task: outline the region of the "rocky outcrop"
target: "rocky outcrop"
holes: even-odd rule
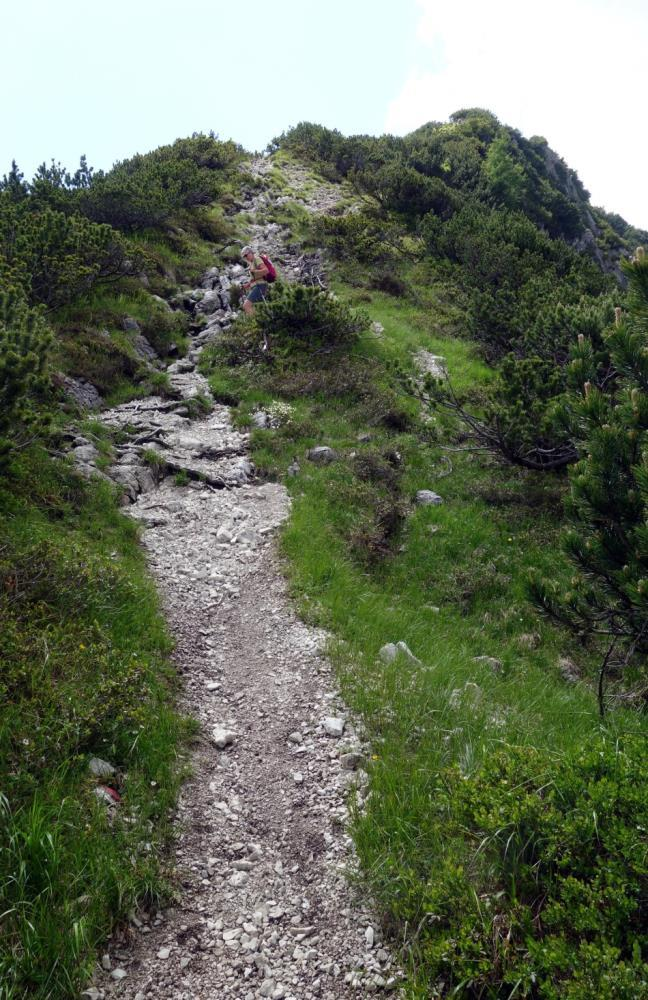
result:
[[[53,379],[59,385],[66,395],[70,397],[81,410],[92,410],[100,408],[103,404],[103,399],[95,387],[90,382],[73,378],[73,377],[60,373]]]

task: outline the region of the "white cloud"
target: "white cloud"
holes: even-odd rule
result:
[[[399,94],[389,105],[384,126],[386,131],[401,135],[431,120],[443,120],[460,108],[478,106],[490,109],[505,123],[520,129],[525,135],[541,134],[578,174],[591,193],[593,203],[622,214],[629,222],[648,229],[648,190],[646,174],[647,135],[645,126],[643,70],[648,39],[648,9],[641,0],[547,0],[542,4],[511,0],[454,0],[417,0],[421,13],[417,31],[420,52]]]

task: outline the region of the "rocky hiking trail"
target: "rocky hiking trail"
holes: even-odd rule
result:
[[[174,998],[178,1000],[347,998],[397,988],[399,976],[394,959],[383,944],[379,925],[346,876],[354,864],[352,843],[346,830],[348,789],[355,785],[362,800],[367,780],[361,761],[368,751],[336,690],[335,678],[323,652],[327,635],[300,622],[290,601],[274,545],[276,531],[289,514],[290,500],[282,484],[256,482],[248,451],[248,437],[233,428],[227,407],[213,404],[206,380],[195,370],[200,350],[232,322],[228,288],[243,274],[239,264],[207,272],[200,289],[182,294],[187,306],[208,320],[195,334],[190,354],[167,368],[176,399],[149,398],[131,401],[99,415],[103,422],[128,434],[108,475],[121,484],[130,503],[126,511],[143,525],[143,542],[175,644],[174,660],[182,682],[181,709],[199,722],[199,733],[190,758],[192,776],[184,785],[178,802],[175,853],[177,902],[159,914],[133,913],[130,926],[113,938],[93,984],[83,997]],[[276,258],[284,278],[322,281],[320,255],[302,256],[279,225],[251,224],[248,242]],[[308,209],[326,212],[340,196],[333,185],[321,185],[309,194]],[[72,452],[86,474],[96,473],[93,445],[77,437]],[[276,197],[267,189],[253,186],[243,205],[252,215]],[[190,483],[179,488],[170,475],[158,482],[149,452],[156,451],[168,472],[184,471]],[[253,177],[264,177],[269,163],[261,158],[249,167]],[[212,403],[207,416],[195,402],[198,396]],[[298,188],[299,167],[287,179]]]

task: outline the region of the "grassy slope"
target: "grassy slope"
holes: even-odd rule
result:
[[[423,444],[414,432],[395,432],[357,422],[358,413],[352,402],[330,406],[321,398],[295,401],[297,435],[286,429],[278,446],[273,431],[254,431],[257,462],[273,473],[286,468],[290,461],[315,443],[326,443],[344,452],[397,447],[406,465],[402,492],[410,497],[420,488],[436,489],[444,498],[443,506],[418,508],[411,513],[393,556],[370,571],[348,556],[347,492],[358,486],[347,461],[321,470],[303,461],[300,475],[286,480],[294,500],[292,517],[283,539],[296,592],[310,616],[327,625],[350,644],[355,662],[366,660],[369,677],[376,670],[375,655],[383,643],[403,638],[421,659],[435,668],[429,684],[436,689],[443,674],[451,687],[468,678],[486,685],[498,705],[504,707],[517,738],[569,742],[581,727],[597,726],[595,703],[587,690],[565,688],[552,671],[560,654],[578,655],[566,636],[541,620],[524,598],[524,582],[528,568],[555,562],[559,525],[555,515],[563,484],[494,465],[476,454],[445,451],[442,444]],[[375,292],[368,307],[372,317],[385,325],[384,343],[369,338],[359,349],[365,354],[397,359],[407,365],[409,348],[422,346],[444,354],[458,385],[463,380],[489,376],[466,341],[425,334],[425,315],[414,307],[401,305]],[[497,656],[505,666],[499,677],[471,662],[476,655]],[[358,445],[357,434],[366,430],[373,435],[370,444]],[[249,396],[254,403],[271,398],[258,389]],[[537,649],[527,648],[530,634]],[[566,712],[571,720],[567,731],[564,725]]]
[[[216,390],[239,401],[238,420],[247,424],[251,408],[282,398],[293,406],[292,418],[278,431],[254,430],[254,461],[269,474],[283,476],[291,460],[300,459],[301,472],[285,480],[293,499],[292,515],[281,539],[294,594],[308,620],[329,628],[347,702],[362,715],[376,750],[370,766],[372,792],[366,814],[356,816],[355,837],[365,876],[397,934],[410,933],[411,996],[430,997],[429,969],[411,928],[426,920],[437,858],[454,853],[463,884],[480,889],[482,874],[474,869],[471,844],[459,833],[447,834],[431,806],[440,770],[455,763],[469,776],[500,747],[527,746],[549,751],[558,761],[603,733],[609,738],[642,727],[635,714],[619,711],[601,726],[590,685],[567,686],[557,669],[560,656],[573,657],[586,676],[592,674],[596,657],[574,646],[570,636],[541,619],[525,597],[525,577],[532,566],[555,570],[562,559],[558,546],[565,479],[503,467],[480,454],[457,451],[456,430],[437,414],[426,428],[416,422],[401,432],[388,429],[380,419],[381,408],[359,401],[358,394],[317,391],[296,396],[289,388],[294,377],[220,366],[217,361],[211,377]],[[394,362],[412,372],[411,353],[421,347],[444,356],[456,387],[470,389],[477,396],[491,374],[469,342],[460,338],[461,314],[447,281],[413,265],[407,277],[417,290],[417,305],[336,281],[335,290],[350,303],[362,306],[385,327],[382,340],[367,334],[355,352],[361,364],[379,363],[375,376],[392,404],[411,414],[418,408],[389,373]],[[392,449],[402,455],[401,495],[411,498],[417,489],[431,488],[443,495],[444,505],[412,509],[386,560],[363,559],[361,530],[385,490],[371,489],[354,474],[354,455]],[[412,668],[402,661],[387,667],[376,656],[382,644],[404,639],[425,666]],[[337,448],[342,459],[322,469],[304,460],[305,450],[318,442]],[[504,666],[499,674],[472,659],[484,655],[497,657]],[[457,693],[468,682],[479,685],[464,696]],[[370,432],[370,443],[358,443],[358,432]]]
[[[0,997],[53,997],[77,996],[93,967],[96,948],[116,922],[140,901],[153,900],[166,890],[158,855],[170,833],[167,818],[181,776],[176,752],[187,725],[172,710],[173,676],[167,660],[170,646],[151,583],[147,579],[134,525],[119,513],[111,487],[84,484],[64,465],[35,450],[17,461],[0,489],[0,582],[3,628],[0,640],[1,682],[5,702],[0,729],[2,852],[0,856],[0,886],[3,912],[0,951]],[[95,754],[116,766],[122,803],[111,821],[106,806],[96,800],[93,790],[98,781],[88,773],[88,758]]]

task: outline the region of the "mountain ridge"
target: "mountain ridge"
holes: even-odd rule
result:
[[[357,135],[345,137],[339,132],[304,122],[269,144],[270,150],[284,143],[335,167],[344,177],[351,167],[357,171],[364,153],[373,166],[382,159],[383,163],[390,156],[401,156],[425,176],[441,178],[456,189],[466,191],[495,206],[499,198],[506,207],[521,207],[537,225],[550,235],[560,236],[576,248],[594,258],[604,270],[613,273],[623,284],[624,280],[618,261],[632,252],[638,243],[648,242],[648,232],[633,226],[621,217],[591,205],[590,196],[577,174],[541,135],[526,139],[519,130],[503,124],[487,109],[474,108],[457,111],[446,122],[431,121],[402,137]],[[502,162],[496,165],[494,181],[490,186],[479,177],[494,142],[504,146]],[[319,144],[301,138],[308,130],[319,135]],[[458,166],[463,168],[464,176],[453,182]],[[345,145],[349,150],[346,159],[342,150]],[[335,163],[335,147],[340,151]],[[526,200],[522,189],[527,186]],[[462,161],[460,144],[464,147]]]

